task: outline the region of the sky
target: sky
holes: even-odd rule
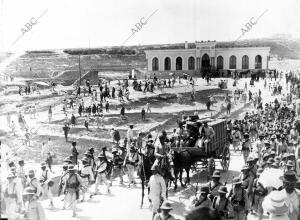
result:
[[[270,37],[276,34],[288,34],[295,38],[300,38],[300,0],[195,0],[92,0],[0,0],[0,51],[12,51],[73,48],[92,48],[106,46],[121,46],[127,38],[131,36],[124,45],[164,44],[190,42],[205,40],[228,41],[234,41],[241,36],[240,40],[246,39]],[[250,20],[254,21],[263,14],[253,26],[247,29],[245,26]],[[152,15],[146,23],[138,29],[134,26]],[[26,26],[31,21],[36,24]],[[242,29],[247,30],[242,37]]]

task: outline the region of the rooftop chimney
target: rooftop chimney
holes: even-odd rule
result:
[[[188,41],[185,41],[185,49],[188,49]]]

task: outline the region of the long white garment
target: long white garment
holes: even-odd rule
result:
[[[157,174],[150,176],[149,185],[150,190],[149,195],[149,199],[150,199],[152,204],[152,208],[153,212],[157,212],[157,211],[160,206],[161,199],[165,200],[166,198],[166,185],[164,180],[162,176],[158,174]]]
[[[289,209],[289,219],[292,220],[298,220],[297,214],[298,215],[299,213],[299,199],[298,195],[300,194],[299,191],[294,191],[293,193],[289,194],[284,189],[280,191],[283,193],[283,194],[285,198],[286,204],[288,205]]]

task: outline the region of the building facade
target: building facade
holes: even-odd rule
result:
[[[195,48],[188,48],[188,43],[185,41],[185,48],[181,49],[172,49],[146,50],[147,68],[148,72],[162,72],[160,73],[169,72],[203,73],[211,71],[221,72],[227,70],[245,71],[250,70],[255,71],[268,69],[268,60],[270,51],[270,47],[216,47],[216,41],[208,41],[204,42],[195,42]]]

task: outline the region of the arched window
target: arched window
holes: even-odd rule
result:
[[[194,70],[195,68],[195,58],[193,57],[189,57],[188,60],[188,70]]]
[[[223,57],[222,56],[218,56],[217,59],[217,69],[223,69]]]
[[[259,55],[258,54],[255,58],[255,69],[261,69],[262,67],[262,57]]]
[[[164,69],[167,70],[171,70],[171,61],[169,57],[166,57],[164,63]]]
[[[182,58],[181,57],[177,57],[176,60],[176,70],[182,70]]]
[[[152,59],[152,70],[154,71],[158,71],[159,67],[159,62],[157,57],[156,57]]]
[[[249,69],[249,57],[246,55],[245,54],[242,58],[242,69]]]
[[[229,64],[229,69],[236,69],[236,55],[235,57],[234,55],[230,57]]]

